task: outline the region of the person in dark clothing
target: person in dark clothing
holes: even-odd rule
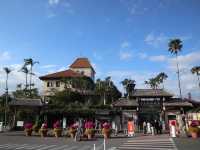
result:
[[[154,123],[155,126],[156,134],[159,134],[159,123],[156,119]]]

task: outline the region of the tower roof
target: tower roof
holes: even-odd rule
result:
[[[70,68],[92,68],[94,72],[94,69],[91,64],[88,58],[77,58],[70,66]]]

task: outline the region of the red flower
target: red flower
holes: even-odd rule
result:
[[[192,120],[191,124],[189,125],[192,127],[196,127],[200,125],[198,120]]]
[[[33,125],[32,123],[26,123],[24,126],[25,129],[32,129]]]
[[[103,125],[103,128],[108,129],[111,127],[109,123],[105,122]]]
[[[92,121],[89,121],[85,123],[85,127],[86,129],[90,129],[94,128],[94,125]]]
[[[54,128],[60,128],[61,126],[59,121],[56,121],[53,125]]]

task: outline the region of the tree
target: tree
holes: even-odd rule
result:
[[[8,77],[11,72],[11,69],[7,67],[4,67],[4,70],[6,74],[6,95],[5,108],[5,126],[7,123],[7,109],[8,95]]]
[[[158,78],[154,77],[156,78],[151,78],[147,81],[145,81],[145,84],[149,85],[152,89],[156,90],[157,89],[159,85],[159,81]]]
[[[181,50],[183,46],[182,43],[183,42],[179,39],[172,39],[168,44],[169,49],[168,50],[173,54],[176,56],[176,60],[177,70],[178,83],[180,98],[182,99],[181,83],[180,78],[180,73],[178,59],[178,54]]]
[[[168,77],[166,73],[162,72],[160,73],[156,76],[156,77],[159,82],[163,84],[163,90],[164,88],[164,79],[165,81]]]
[[[96,95],[100,95],[100,100],[103,100],[103,105],[109,104],[115,99],[119,98],[121,95],[121,94],[118,90],[116,86],[114,85],[113,81],[112,81],[110,76],[109,76],[104,79],[106,80],[97,79],[95,85],[95,91]]]
[[[36,75],[33,73],[33,67],[34,65],[40,63],[37,61],[35,61],[31,58],[27,58],[29,59],[24,59],[24,67],[30,66],[29,75],[30,73],[30,78],[29,87],[31,92],[31,88],[33,84],[32,83],[32,75]]]
[[[121,80],[121,83],[123,86],[126,92],[128,98],[129,98],[131,93],[134,89],[136,84],[135,85],[136,81],[134,80],[133,80],[125,78],[122,82]]]
[[[196,74],[198,79],[199,84],[198,82],[199,88],[200,86],[200,66],[194,66],[191,70],[192,74]]]
[[[28,86],[28,80],[27,82],[28,78],[28,75],[29,71],[27,67],[27,66],[24,65],[20,70],[21,72],[25,73],[25,90],[27,90]]]

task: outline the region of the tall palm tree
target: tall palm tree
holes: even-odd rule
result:
[[[183,46],[182,43],[183,42],[179,39],[172,39],[168,44],[169,49],[168,50],[173,54],[176,56],[176,60],[177,70],[178,83],[180,98],[182,99],[181,83],[180,78],[180,73],[178,59],[178,54],[181,50]]]
[[[30,78],[30,84],[29,82],[30,91],[31,93],[31,88],[33,84],[32,83],[32,75],[34,75],[33,71],[33,67],[34,65],[40,63],[37,61],[35,61],[31,58],[27,58],[29,59],[24,59],[24,66],[30,66],[30,72],[29,70]]]
[[[27,90],[28,86],[28,75],[29,71],[27,67],[28,66],[24,66],[19,70],[24,73],[25,73],[25,90]]]
[[[199,88],[200,86],[200,66],[194,66],[191,70],[192,74],[196,74],[198,79],[199,84],[198,82]]]
[[[6,74],[6,95],[5,108],[5,126],[7,123],[7,112],[6,107],[7,109],[8,95],[8,77],[11,72],[11,69],[7,67],[5,67],[3,68]]]

